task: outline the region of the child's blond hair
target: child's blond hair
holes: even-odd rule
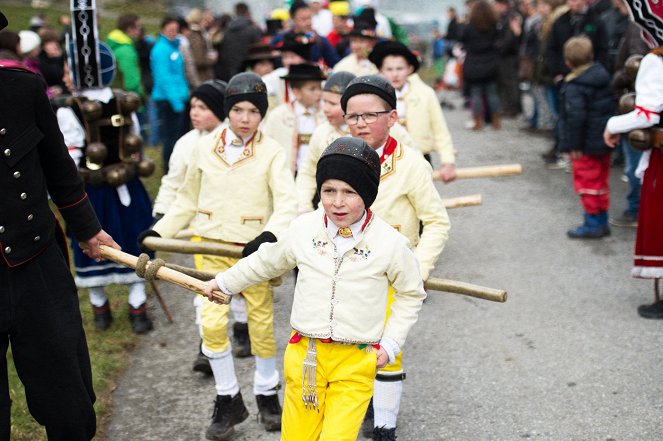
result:
[[[573,69],[583,65],[591,63],[594,59],[593,45],[590,39],[585,36],[577,36],[569,39],[564,45],[564,59],[571,69]]]

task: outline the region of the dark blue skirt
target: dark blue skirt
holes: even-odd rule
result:
[[[137,237],[139,233],[149,228],[152,224],[152,205],[148,194],[139,178],[137,176],[126,184],[131,200],[129,206],[124,206],[121,202],[116,188],[108,184],[97,186],[87,185],[86,190],[89,198],[103,229],[119,244],[124,252],[134,255],[140,254],[137,243]],[[74,262],[76,273],[75,281],[78,287],[88,287],[105,286],[111,284],[125,284],[134,283],[142,280],[135,274],[134,270],[111,261],[97,262],[85,255],[77,245],[73,247]],[[78,243],[74,239],[71,243]]]

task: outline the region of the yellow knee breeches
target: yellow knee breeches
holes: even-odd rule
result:
[[[370,399],[373,393],[373,384],[376,372],[376,354],[372,347],[370,352],[355,345],[316,342],[317,355],[316,382],[319,410],[306,409],[302,400],[302,368],[309,339],[303,336],[298,343],[287,344],[284,360],[284,373],[286,384],[282,422],[282,441],[355,441]]]
[[[269,358],[276,355],[276,346],[274,338],[273,319],[273,298],[271,290],[267,282],[250,287],[242,293],[246,301],[249,332],[252,354],[261,358]],[[227,350],[230,344],[227,333],[229,305],[220,305],[207,301],[203,305],[201,311],[201,320],[204,348],[212,352],[222,352]],[[228,269],[239,260],[226,257],[203,255],[201,265],[201,270],[216,273]]]

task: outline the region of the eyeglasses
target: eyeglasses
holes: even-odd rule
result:
[[[379,116],[383,114],[387,114],[391,112],[391,110],[384,110],[386,111],[373,112],[369,112],[361,114],[345,114],[343,117],[345,121],[348,125],[354,125],[358,124],[360,116],[366,124],[370,124],[374,123],[378,120]]]

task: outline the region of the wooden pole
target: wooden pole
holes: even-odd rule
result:
[[[242,246],[216,242],[195,242],[179,239],[170,239],[151,236],[143,240],[143,245],[155,251],[173,252],[187,254],[204,254],[242,259]],[[282,285],[282,278],[278,277],[269,281],[271,286],[275,287]]]
[[[459,208],[463,207],[481,205],[482,203],[482,198],[481,194],[470,195],[443,199],[444,206],[448,209],[455,208]]]
[[[207,285],[202,281],[164,266],[158,269],[156,275],[158,279],[166,281],[202,295]],[[103,258],[110,260],[135,269],[138,261],[137,257],[105,245],[100,245],[101,253]],[[214,302],[228,304],[232,297],[220,291],[213,291]],[[148,262],[146,268],[153,264]]]
[[[165,301],[161,295],[160,291],[156,283],[156,281],[152,280],[151,279],[150,284],[161,307],[164,312],[169,323],[173,323],[174,321],[171,314],[169,309]]]
[[[186,254],[202,254],[228,257],[242,259],[242,246],[213,242],[194,242],[186,240],[176,239],[170,239],[150,236],[152,237],[146,237],[143,241],[143,245],[155,251],[159,251],[174,252]]]
[[[459,168],[456,169],[456,179],[462,179],[489,177],[510,176],[522,174],[522,164],[504,164],[502,165],[495,165]],[[434,180],[440,180],[439,173],[435,172],[434,175]]]
[[[506,291],[453,280],[437,278],[430,278],[423,284],[427,290],[440,291],[460,294],[491,301],[503,303],[507,301],[507,295]],[[175,264],[167,263],[166,266],[175,270],[181,273],[187,274],[201,280],[210,280],[214,278],[214,274]]]

